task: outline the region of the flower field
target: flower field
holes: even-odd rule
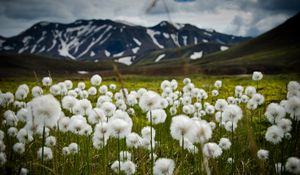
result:
[[[255,72],[251,75],[231,76],[215,76],[193,75],[189,77],[152,77],[128,76],[118,81],[112,78],[95,75],[85,79],[68,79],[47,77],[34,81],[14,81],[10,80],[0,81],[0,170],[1,174],[146,174],[253,174],[300,174],[300,77],[296,75],[264,75],[259,72]]]

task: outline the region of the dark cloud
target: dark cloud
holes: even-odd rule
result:
[[[27,28],[38,21],[67,22],[71,22],[80,19],[116,19],[127,20],[133,23],[145,25],[153,25],[163,20],[170,20],[177,22],[191,23],[200,27],[210,28],[214,28],[218,31],[233,34],[255,36],[264,32],[279,24],[296,13],[300,10],[300,0],[196,0],[192,2],[184,3],[180,3],[173,0],[158,0],[153,4],[154,0],[0,0],[0,34],[7,36],[11,36],[16,34]]]

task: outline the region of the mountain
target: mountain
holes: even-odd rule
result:
[[[267,32],[255,38],[248,41],[232,47],[226,51],[213,53],[203,57],[203,58],[192,62],[191,64],[198,67],[201,67],[202,70],[211,73],[222,72],[223,69],[226,72],[231,72],[228,69],[232,68],[241,73],[248,73],[254,70],[260,70],[266,72],[272,73],[283,72],[300,72],[300,37],[299,33],[300,29],[299,22],[300,24],[300,12],[289,19],[282,24]]]
[[[100,61],[110,59],[122,58],[117,60],[122,63],[129,64],[137,63],[146,55],[153,51],[157,51],[163,49],[177,48],[200,44],[206,48],[205,53],[211,53],[219,50],[221,46],[230,46],[251,39],[248,37],[241,37],[219,33],[213,30],[200,29],[190,24],[177,24],[163,21],[157,25],[148,28],[123,22],[117,22],[109,20],[78,20],[73,23],[67,24],[44,22],[39,22],[18,35],[8,38],[0,38],[0,53],[11,54],[29,54],[40,55],[60,59],[70,59],[84,61]],[[219,44],[219,49],[210,49],[211,43]]]

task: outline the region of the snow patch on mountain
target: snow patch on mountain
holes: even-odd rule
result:
[[[222,51],[224,51],[228,49],[230,47],[226,46],[221,46],[220,49]]]
[[[124,52],[124,51],[117,53],[112,56],[114,57],[118,57],[123,56]]]
[[[132,49],[132,52],[135,54],[139,51],[140,47],[136,47]]]
[[[147,33],[151,38],[154,44],[158,46],[158,47],[162,49],[165,47],[159,43],[155,37],[155,35],[160,35],[161,33],[157,31],[155,31],[151,29],[147,29]]]
[[[130,56],[126,56],[128,57],[123,57],[115,60],[115,61],[126,65],[129,66],[133,63],[132,61],[132,57]]]
[[[111,53],[109,51],[105,50],[104,51],[106,57],[110,57],[111,55]]]
[[[167,55],[166,54],[162,54],[160,55],[156,58],[154,62],[158,62],[163,58]]]
[[[134,38],[133,39],[137,45],[141,46],[142,43],[141,43],[138,39]]]
[[[190,57],[191,60],[195,60],[201,58],[203,55],[203,51],[199,51],[201,52],[194,52]]]

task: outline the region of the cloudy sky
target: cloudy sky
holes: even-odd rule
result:
[[[127,21],[131,23],[147,26],[152,26],[158,23],[162,20],[170,20],[171,22],[188,23],[195,25],[202,28],[213,28],[220,32],[245,36],[256,36],[274,27],[300,11],[300,0],[194,0],[190,2],[181,2],[182,0],[0,0],[0,35],[7,37],[15,35],[36,23],[40,21],[46,21],[68,23],[72,22],[78,19],[107,19]]]

